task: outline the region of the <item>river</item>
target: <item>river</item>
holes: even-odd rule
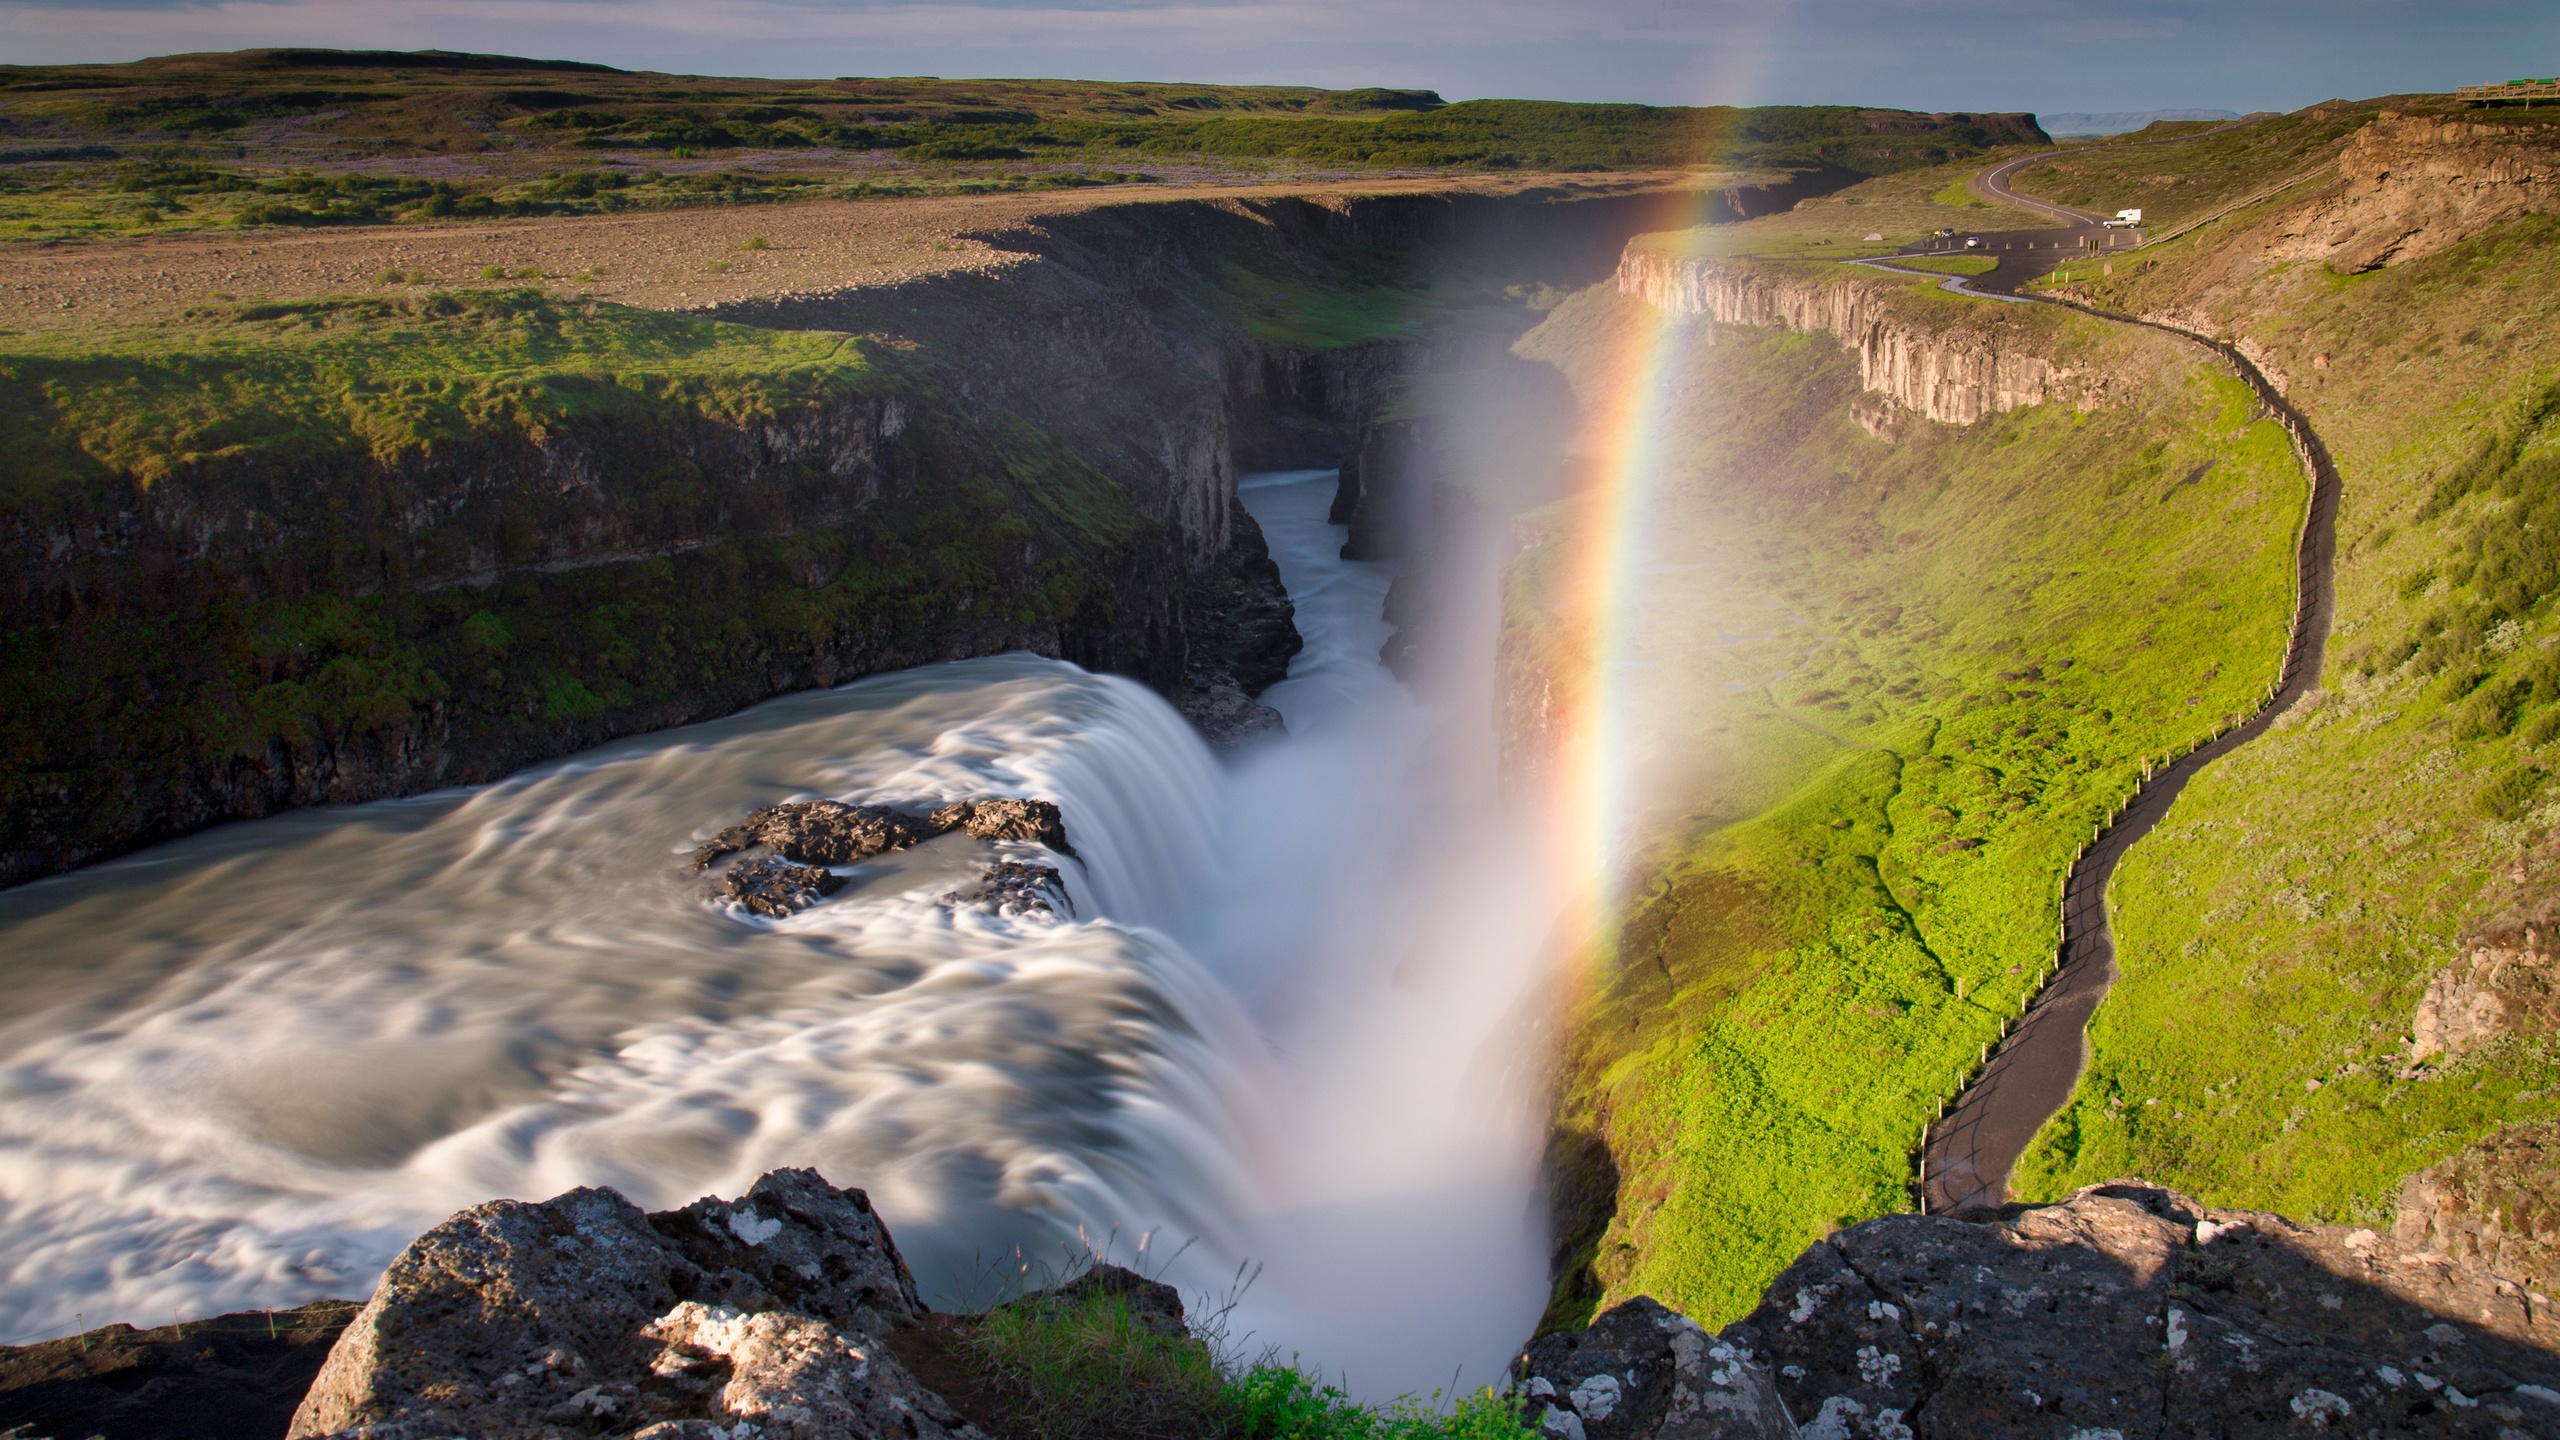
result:
[[[1339,559],[1330,471],[1249,477],[1242,488],[1296,601],[1307,648],[1267,695],[1292,733],[1222,762],[1163,700],[1134,683],[1020,653],[890,674],[580,754],[483,787],[238,823],[0,897],[0,1341],[359,1295],[408,1239],[464,1205],[603,1183],[654,1209],[739,1191],[767,1168],[804,1164],[873,1195],[933,1304],[965,1308],[1088,1243],[1222,1307],[1231,1348],[1299,1359],[1369,1398],[1492,1379],[1543,1303],[1536,1014],[1551,901],[1527,826],[1494,800],[1488,595],[1436,695],[1419,699],[1376,663],[1386,572]],[[902,804],[1010,794],[1056,800],[1077,858],[953,834],[856,868],[834,899],[777,922],[734,912],[684,862],[693,842],[760,804],[814,795]],[[1074,915],[1005,914],[943,900],[1000,856],[1060,867]]]

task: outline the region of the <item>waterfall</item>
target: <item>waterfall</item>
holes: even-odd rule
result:
[[[1534,1319],[1544,1283],[1530,1208],[1534,1084],[1505,1037],[1534,981],[1535,886],[1469,883],[1501,850],[1503,827],[1455,801],[1448,715],[1398,689],[1375,664],[1377,571],[1332,559],[1318,476],[1270,477],[1246,490],[1308,615],[1310,649],[1273,697],[1299,734],[1223,766],[1165,701],[1131,682],[1020,654],[904,671],[589,752],[485,787],[233,825],[0,897],[0,1339],[21,1340],[113,1319],[145,1324],[362,1292],[407,1239],[464,1205],[604,1183],[652,1209],[739,1191],[767,1168],[802,1164],[872,1193],[934,1305],[977,1304],[1084,1237],[1132,1260],[1140,1234],[1196,1303],[1260,1261],[1230,1327],[1376,1394],[1444,1383],[1454,1362],[1483,1381]],[[906,805],[1015,794],[1056,801],[1076,856],[952,833],[856,867],[828,902],[770,922],[721,903],[687,860],[695,842],[761,804],[817,796]],[[945,900],[1000,858],[1058,867],[1073,914],[1008,914]]]

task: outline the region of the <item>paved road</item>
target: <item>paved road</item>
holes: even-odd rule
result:
[[[2333,572],[2340,477],[2321,439],[2253,364],[2229,344],[2176,327],[2090,310],[2103,318],[2152,326],[2206,345],[2234,367],[2280,424],[2285,425],[2311,478],[2311,495],[2298,549],[2296,613],[2278,691],[2270,703],[2238,727],[2165,768],[2139,787],[2130,805],[2098,838],[2065,878],[2061,959],[2048,984],[1978,1076],[1928,1134],[1919,1195],[1929,1213],[1947,1213],[2003,1204],[2014,1165],[2043,1124],[2067,1102],[2087,1064],[2086,1025],[2118,974],[2105,894],[2119,860],[2165,816],[2189,779],[2219,757],[2261,735],[2277,716],[2319,683],[2334,604]]]
[[[2010,179],[2025,166],[2051,157],[2054,152],[2040,152],[2008,160],[1974,177],[1975,192],[1997,203],[2016,206],[2062,222],[2062,227],[2020,231],[1966,232],[1923,240],[1901,253],[1913,255],[1981,254],[1998,262],[1995,269],[1954,288],[1995,295],[2015,295],[2023,285],[2074,259],[2132,249],[2142,242],[2139,228],[2109,227],[2104,223],[2108,217],[2020,194],[2010,187]]]

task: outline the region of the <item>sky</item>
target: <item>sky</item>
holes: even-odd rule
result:
[[[175,52],[269,46],[466,50],[586,60],[680,73],[785,76],[928,74],[950,77],[1030,76],[1433,88],[1452,100],[1490,96],[1673,103],[1856,103],[1928,110],[2126,111],[2177,106],[2260,110],[2560,72],[2560,4],[2552,0],[1688,0],[975,0],[955,4],[900,0],[0,0],[0,63],[114,61]]]

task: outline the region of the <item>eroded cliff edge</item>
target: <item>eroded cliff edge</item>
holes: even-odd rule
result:
[[[2504,1440],[2560,1434],[2560,1325],[2546,1296],[2512,1278],[2373,1231],[2206,1206],[2167,1188],[2127,1179],[1984,1219],[1890,1216],[1845,1228],[1805,1248],[1744,1318],[1715,1331],[1645,1296],[1616,1305],[1587,1329],[1533,1340],[1504,1381],[1516,1420],[1496,1431],[1565,1440],[1988,1440],[2010,1437],[2251,1436],[2314,1432]],[[646,1215],[611,1189],[579,1189],[540,1203],[500,1200],[457,1214],[404,1249],[361,1308],[335,1301],[290,1314],[285,1332],[232,1324],[231,1354],[183,1334],[114,1328],[0,1353],[0,1407],[59,1432],[163,1433],[182,1395],[263,1413],[255,1433],[379,1440],[422,1434],[706,1440],[715,1435],[1021,1436],[1055,1410],[967,1338],[981,1318],[929,1312],[869,1197],[804,1169],[764,1175],[743,1195]],[[1191,1346],[1207,1376],[1219,1365],[1171,1287],[1105,1264],[1004,1308],[1101,1306],[1123,1319],[1114,1341],[1086,1331],[1085,1345]],[[1127,1398],[1150,1434],[1183,1438],[1254,1432],[1230,1388]],[[255,1341],[289,1357],[261,1386],[236,1367],[264,1359]]]
[[[711,316],[666,316],[506,290],[213,307],[161,325],[49,338],[4,368],[13,429],[0,501],[0,694],[0,884],[51,873],[227,820],[474,782],[609,739],[724,713],[779,693],[922,663],[1021,648],[1140,678],[1182,704],[1214,739],[1237,738],[1276,722],[1249,697],[1282,675],[1297,643],[1277,574],[1233,492],[1238,468],[1336,464],[1413,355],[1411,307],[1426,272],[1592,279],[1651,212],[1642,196],[1588,201],[1443,195],[1107,206],[985,237],[1023,258],[1002,272],[758,301]]]

